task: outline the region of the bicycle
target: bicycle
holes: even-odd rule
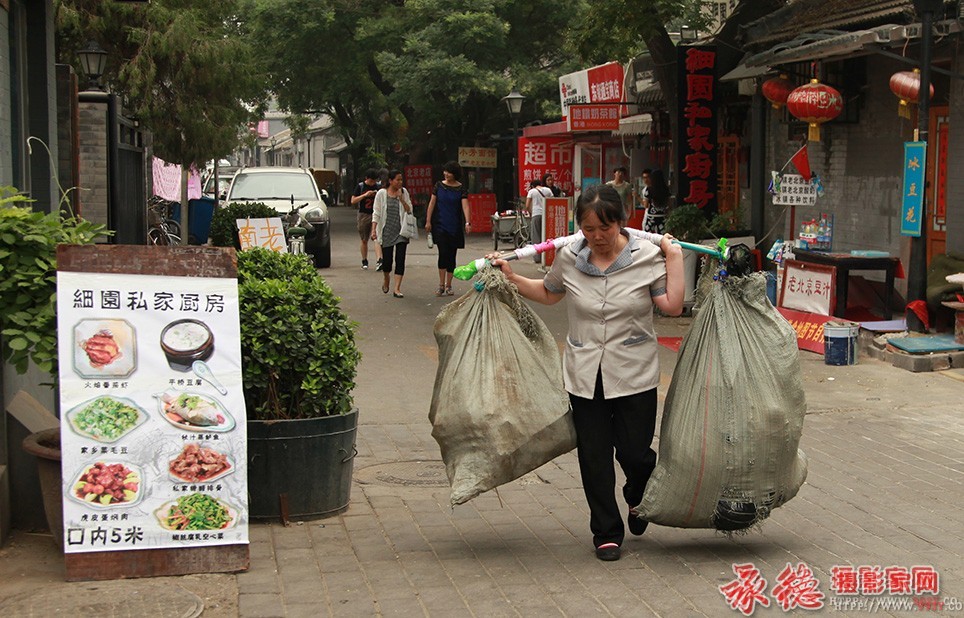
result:
[[[173,209],[179,203],[166,200],[158,196],[152,196],[148,202],[148,230],[147,237],[149,245],[169,246],[181,244],[180,227],[178,222],[173,219]]]

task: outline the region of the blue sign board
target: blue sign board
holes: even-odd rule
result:
[[[924,203],[926,160],[926,142],[920,141],[904,143],[904,159],[901,221],[900,234],[906,236],[920,237],[922,233],[922,227],[924,216]]]

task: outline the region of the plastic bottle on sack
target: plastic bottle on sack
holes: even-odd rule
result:
[[[433,242],[433,238],[431,232],[427,232],[427,245],[429,249],[433,248],[434,244]]]

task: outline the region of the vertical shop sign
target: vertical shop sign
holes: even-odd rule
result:
[[[678,129],[677,137],[678,203],[693,203],[709,215],[717,213],[717,149],[718,145],[717,132],[718,99],[716,73],[716,47],[711,45],[690,46],[680,45],[678,49]]]
[[[246,411],[242,385],[238,290],[233,251],[213,248],[171,248],[161,253],[152,247],[108,246],[86,247],[63,246],[58,250],[57,311],[62,458],[64,543],[68,576],[90,579],[230,570],[247,567],[248,520],[247,495]],[[142,552],[158,553],[147,559]]]
[[[551,173],[555,179],[555,184],[568,195],[573,195],[573,171],[572,167],[574,147],[571,141],[566,138],[529,138],[519,137],[519,176],[517,180],[518,195],[525,197],[528,191],[530,181]]]
[[[542,222],[543,227],[542,234],[542,238],[546,240],[563,237],[569,234],[569,226],[571,217],[570,212],[570,204],[571,198],[558,198],[552,197],[546,199],[546,203],[545,210]],[[551,250],[545,254],[544,261],[545,265],[550,267],[553,262],[555,250]]]
[[[432,170],[432,165],[412,165],[405,166],[403,171],[404,185],[408,192],[414,204],[427,205],[430,199],[433,185]]]
[[[920,237],[922,232],[925,185],[924,184],[926,165],[926,157],[927,143],[922,141],[904,143],[904,170],[903,177],[902,210],[900,233],[905,236]]]

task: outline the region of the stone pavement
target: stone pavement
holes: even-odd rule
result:
[[[867,357],[854,366],[830,367],[818,355],[800,352],[809,410],[800,447],[809,455],[809,477],[796,498],[774,512],[758,531],[728,538],[709,530],[690,530],[651,526],[643,537],[627,537],[622,560],[608,564],[595,560],[575,455],[569,452],[525,477],[453,509],[427,416],[438,359],[431,326],[440,308],[452,298],[436,298],[435,251],[420,243],[411,246],[403,300],[381,294],[381,274],[361,270],[351,211],[334,208],[333,267],[323,273],[359,325],[359,344],[363,353],[355,394],[360,420],[351,507],[339,516],[285,527],[274,522],[251,525],[251,571],[216,580],[225,591],[237,590],[237,605],[207,606],[204,615],[277,616],[727,616],[739,614],[727,606],[718,588],[734,580],[734,563],[752,563],[772,587],[784,566],[805,563],[814,571],[827,598],[822,612],[856,616],[863,611],[841,610],[840,599],[829,590],[832,566],[932,566],[940,575],[940,597],[948,601],[942,614],[954,614],[954,600],[964,600],[964,516],[960,507],[964,486],[964,383],[937,373],[911,373]],[[51,544],[33,542],[31,552],[15,552],[20,562],[11,565],[11,548],[0,551],[0,599],[31,584],[58,586],[58,562]],[[561,306],[536,308],[559,341],[565,334],[565,309]],[[660,336],[682,336],[691,320],[660,318],[657,327]],[[492,243],[482,235],[473,237],[459,259],[463,263],[488,251]],[[671,376],[676,354],[660,347],[664,392]],[[758,615],[783,615],[773,599],[768,608],[757,606]],[[521,272],[536,277],[534,265],[522,263]],[[894,609],[877,609],[883,615],[907,615]],[[23,534],[14,537],[14,546],[26,542]],[[458,295],[470,287],[457,282]]]

